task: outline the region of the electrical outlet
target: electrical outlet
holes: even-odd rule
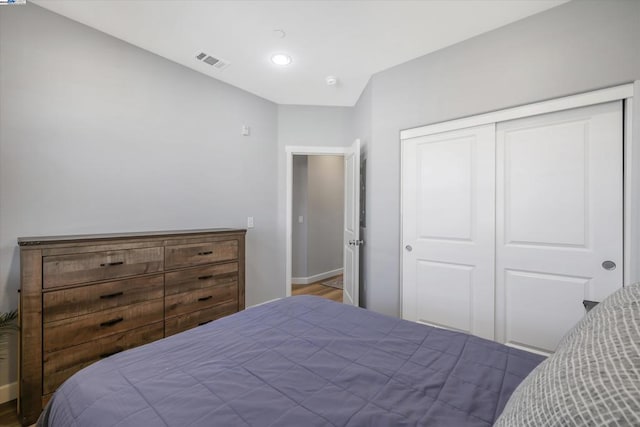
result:
[[[247,227],[250,228],[254,228],[254,217],[248,217],[247,220]]]

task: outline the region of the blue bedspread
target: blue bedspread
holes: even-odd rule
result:
[[[433,328],[310,296],[299,296],[284,299],[247,310],[180,334],[109,357],[78,372],[58,389],[40,422],[51,427],[92,426],[357,426],[491,426],[515,388],[540,361],[541,357],[469,335]]]

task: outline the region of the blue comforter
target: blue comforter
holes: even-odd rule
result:
[[[297,296],[253,308],[171,337],[109,357],[78,372],[59,388],[38,423],[53,427],[90,426],[379,426],[490,426],[501,412],[512,391],[543,358],[538,356],[465,334],[433,328],[310,296]]]

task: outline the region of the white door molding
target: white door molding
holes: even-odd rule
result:
[[[291,296],[292,272],[292,203],[293,181],[293,155],[334,155],[343,156],[348,152],[349,147],[306,146],[285,146],[286,164],[286,219],[285,217],[286,244],[285,296]]]
[[[627,84],[564,97],[505,109],[448,121],[428,125],[400,131],[401,140],[443,132],[505,121],[576,108],[602,103],[632,98],[634,93],[634,83]]]

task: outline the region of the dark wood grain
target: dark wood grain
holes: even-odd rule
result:
[[[165,273],[165,296],[169,296],[175,294],[222,284],[238,281],[238,276],[239,266],[237,262],[236,262],[192,268],[171,272]]]
[[[130,249],[74,254],[70,255],[49,256],[43,257],[43,274],[44,288],[50,288],[81,283],[86,283],[156,272],[163,270],[164,254],[162,247],[152,247],[154,248]]]
[[[20,422],[18,418],[17,409],[17,402],[14,398],[14,400],[0,404],[0,427],[19,427],[21,426]]]
[[[57,387],[74,373],[96,361],[125,350],[163,338],[164,334],[164,322],[161,321],[135,329],[126,331],[122,333],[113,335],[51,353],[45,353],[44,360],[44,375],[43,394],[53,393]]]
[[[167,245],[165,249],[165,262],[167,268],[176,268],[225,261],[230,261],[238,259],[238,241],[234,239],[223,241],[213,242],[191,243],[179,245]]]
[[[21,252],[21,278],[20,301],[20,328],[19,373],[20,371],[19,386],[20,391],[19,395],[20,419],[23,424],[29,424],[34,423],[41,411],[42,377],[42,302],[41,298],[42,286],[42,257],[41,250],[37,249],[23,248]]]
[[[192,312],[224,303],[234,303],[237,311],[237,281],[221,284],[165,297],[165,316],[168,317]]]
[[[199,325],[236,312],[245,307],[245,230],[215,229],[144,233],[73,236],[19,239],[21,250],[21,280],[20,321],[21,329],[19,371],[19,395],[20,421],[26,425],[34,423],[55,389],[73,373],[101,358]]]
[[[164,294],[163,285],[165,276],[161,274],[98,284],[43,293],[43,315],[45,323],[83,315],[114,308],[159,298],[163,298]]]
[[[44,352],[47,353],[63,349],[111,335],[163,320],[164,316],[163,310],[165,301],[161,298],[132,305],[123,306],[81,316],[65,319],[59,321],[46,323],[43,329],[43,344]]]
[[[20,237],[17,239],[19,246],[39,246],[48,244],[75,243],[80,243],[84,241],[94,241],[98,240],[103,241],[144,238],[157,237],[163,239],[170,237],[196,237],[200,235],[222,234],[229,233],[234,234],[240,232],[245,233],[246,229],[214,228],[209,229],[176,230],[164,231],[134,232],[73,235],[48,236]]]
[[[167,318],[165,324],[165,335],[168,336],[205,324],[222,317],[237,312],[237,302],[229,302],[229,303],[217,305],[206,309],[188,313],[183,315]]]

